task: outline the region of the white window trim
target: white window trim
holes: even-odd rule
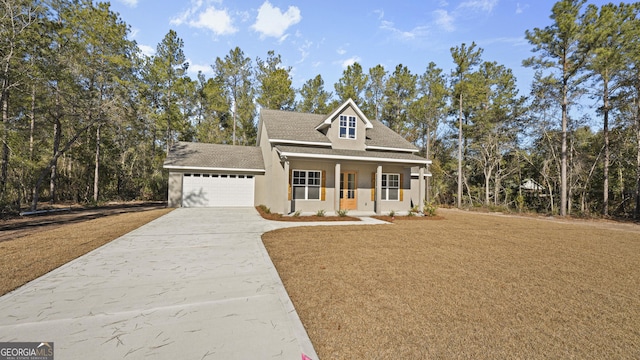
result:
[[[356,117],[352,115],[340,115],[339,118],[339,138],[342,139],[352,140],[356,140],[357,134],[357,122],[358,122]],[[346,125],[344,128],[346,129],[345,136],[342,136],[342,134],[341,130],[343,127],[341,123],[343,117],[344,117],[346,121]],[[353,128],[353,137],[349,137],[349,130]],[[354,123],[353,121],[354,126],[353,127],[349,126],[350,120],[353,119]]]
[[[311,170],[293,169],[291,174],[292,178],[291,180],[292,190],[292,196],[295,200],[314,201],[319,201],[322,197],[321,193],[322,181],[322,170]],[[295,198],[295,187],[304,187],[298,184],[294,184],[294,172],[303,172],[305,175],[304,180],[305,178],[304,190],[305,188],[304,198]],[[319,185],[309,185],[309,173],[314,173],[314,172],[319,174]],[[309,187],[318,188],[318,199],[309,199]]]
[[[400,191],[401,187],[400,180],[400,174],[398,173],[382,173],[383,181],[381,184],[382,197],[382,201],[400,201]],[[397,176],[398,183],[398,187],[390,187],[389,184],[389,178],[390,174],[392,176]],[[397,199],[389,199],[389,189],[396,189],[398,190],[397,194]],[[386,176],[386,187],[384,184],[384,179]]]

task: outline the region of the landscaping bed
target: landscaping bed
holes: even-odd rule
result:
[[[258,211],[262,218],[269,220],[277,221],[300,222],[311,222],[322,221],[326,222],[337,221],[360,221],[360,219],[356,217],[346,216],[325,216],[327,215],[320,216],[316,215],[294,216],[285,216],[281,214],[277,213],[272,213],[264,206],[256,206],[256,210]]]

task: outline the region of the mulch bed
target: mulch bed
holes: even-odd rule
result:
[[[446,219],[442,216],[437,215],[433,216],[391,216],[385,215],[387,216],[380,215],[382,216],[372,216],[372,219],[373,218],[388,222],[395,222],[396,220],[403,221],[414,221],[435,220],[442,220]]]
[[[315,215],[309,216],[283,216],[282,214],[266,212],[264,208],[260,206],[256,206],[256,210],[260,213],[261,217],[267,220],[279,221],[296,222],[321,222],[344,221],[361,221],[358,217],[345,216],[319,216]]]

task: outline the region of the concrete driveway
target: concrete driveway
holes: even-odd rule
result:
[[[56,359],[142,359],[301,359],[302,353],[314,360],[317,356],[260,238],[262,233],[278,228],[305,224],[267,221],[262,219],[253,208],[219,209],[192,209],[180,208],[116,240],[51,272],[0,298],[0,341],[41,342],[54,342]]]

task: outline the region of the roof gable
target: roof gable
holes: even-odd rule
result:
[[[363,121],[365,125],[365,129],[371,129],[373,126],[366,116],[355,103],[350,97],[349,99],[340,106],[325,118],[323,122],[316,127],[316,130],[321,130],[325,128],[330,126],[333,120],[345,110],[346,108],[351,107],[355,111],[359,118]]]

